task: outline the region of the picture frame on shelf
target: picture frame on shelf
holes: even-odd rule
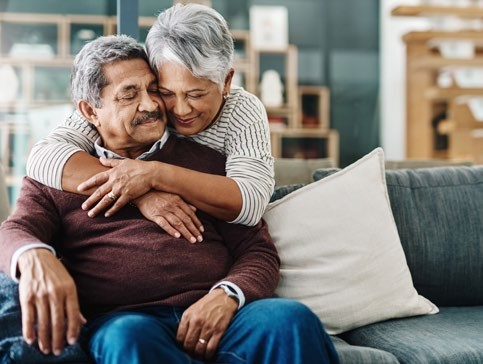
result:
[[[249,10],[250,30],[252,45],[254,49],[263,49],[278,50],[285,49],[288,45],[288,9],[284,6],[270,6],[252,5]]]

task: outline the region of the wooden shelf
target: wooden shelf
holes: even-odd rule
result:
[[[331,158],[338,166],[339,160],[339,133],[335,130],[325,130],[301,128],[295,128],[291,129],[281,130],[271,132],[271,137],[272,149],[274,157],[279,158]],[[295,147],[295,150],[301,154],[295,155],[286,155],[287,152],[284,147],[284,142],[291,140],[297,142],[297,139],[303,141],[311,138],[315,143],[312,144],[316,146],[316,151],[311,150],[312,155],[308,155],[306,150],[304,150],[305,145],[299,148]],[[317,146],[320,143],[324,145]]]
[[[430,100],[442,100],[444,101],[456,98],[462,96],[483,96],[483,88],[458,88],[454,87],[448,88],[430,87],[425,90],[425,97]]]
[[[461,131],[461,113],[454,113],[456,101],[461,96],[483,96],[483,88],[438,87],[437,79],[440,71],[450,72],[454,69],[465,68],[483,67],[483,32],[471,30],[447,31],[410,31],[403,36],[406,47],[406,158],[430,159],[443,155],[453,158],[459,154],[456,150],[461,143],[461,134],[467,135],[469,130]],[[470,19],[483,19],[483,8],[474,6],[468,7],[434,6],[398,6],[392,10],[391,14],[395,16],[449,16]],[[440,51],[439,45],[445,42],[457,42],[460,41],[471,41],[474,47],[471,58],[452,58],[444,57],[444,48]],[[449,149],[441,149],[441,133],[438,127],[440,117],[452,118],[451,126],[456,128],[453,132],[447,133]],[[474,149],[474,161],[479,153]]]
[[[432,40],[470,40],[482,42],[483,38],[483,32],[474,30],[447,31],[441,31],[429,30],[427,31],[411,31],[403,35],[403,41],[416,43],[417,42],[425,43]]]
[[[441,56],[421,56],[411,61],[410,67],[410,71],[425,70],[435,70],[443,68],[454,67],[483,67],[483,56],[476,57],[471,59],[442,58]]]
[[[391,15],[396,16],[415,16],[419,17],[438,16],[456,16],[464,18],[483,18],[483,8],[476,6],[461,7],[447,6],[416,5],[413,6],[409,5],[403,6],[397,6],[391,11]]]

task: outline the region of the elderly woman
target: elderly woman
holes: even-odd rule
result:
[[[273,160],[270,150],[270,138],[266,112],[260,100],[240,87],[232,87],[234,45],[226,22],[221,15],[211,8],[194,4],[178,4],[161,13],[148,34],[146,45],[152,68],[157,72],[160,92],[170,118],[171,131],[181,137],[186,137],[226,154],[226,176],[217,176],[159,163],[154,168],[141,161],[120,160],[108,155],[100,163],[90,155],[99,136],[98,132],[77,112],[70,116],[63,125],[58,127],[46,138],[34,146],[28,160],[27,171],[29,176],[52,187],[91,195],[82,206],[93,216],[107,209],[106,216],[112,215],[128,202],[135,203],[144,215],[174,236],[183,236],[192,242],[201,241],[203,229],[194,212],[197,208],[226,221],[254,226],[260,219],[274,189]]]

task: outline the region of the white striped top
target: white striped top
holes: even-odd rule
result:
[[[210,147],[227,156],[226,169],[227,176],[233,179],[239,186],[243,200],[241,212],[233,222],[251,226],[256,224],[262,217],[274,189],[273,158],[271,154],[270,135],[267,116],[264,106],[258,98],[239,87],[233,87],[220,115],[216,121],[207,129],[196,135],[188,137],[196,142]],[[76,152],[83,151],[93,154],[95,142],[99,136],[97,130],[76,111],[65,120],[64,124],[57,127],[45,138],[36,143],[33,147],[27,162],[27,172],[28,176],[44,184],[57,189],[61,189],[62,171],[68,159]],[[175,130],[170,131],[176,134]]]

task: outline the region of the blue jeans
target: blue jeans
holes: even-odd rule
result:
[[[237,312],[222,338],[220,342],[214,363],[234,363],[265,364],[284,363],[292,364],[313,363],[338,363],[338,357],[331,340],[317,316],[304,305],[295,301],[281,298],[275,298],[255,301],[245,306]],[[201,363],[184,352],[175,339],[178,325],[184,310],[177,308],[165,307],[152,307],[131,311],[115,312],[97,319],[87,324],[87,348],[96,363],[133,363]]]

